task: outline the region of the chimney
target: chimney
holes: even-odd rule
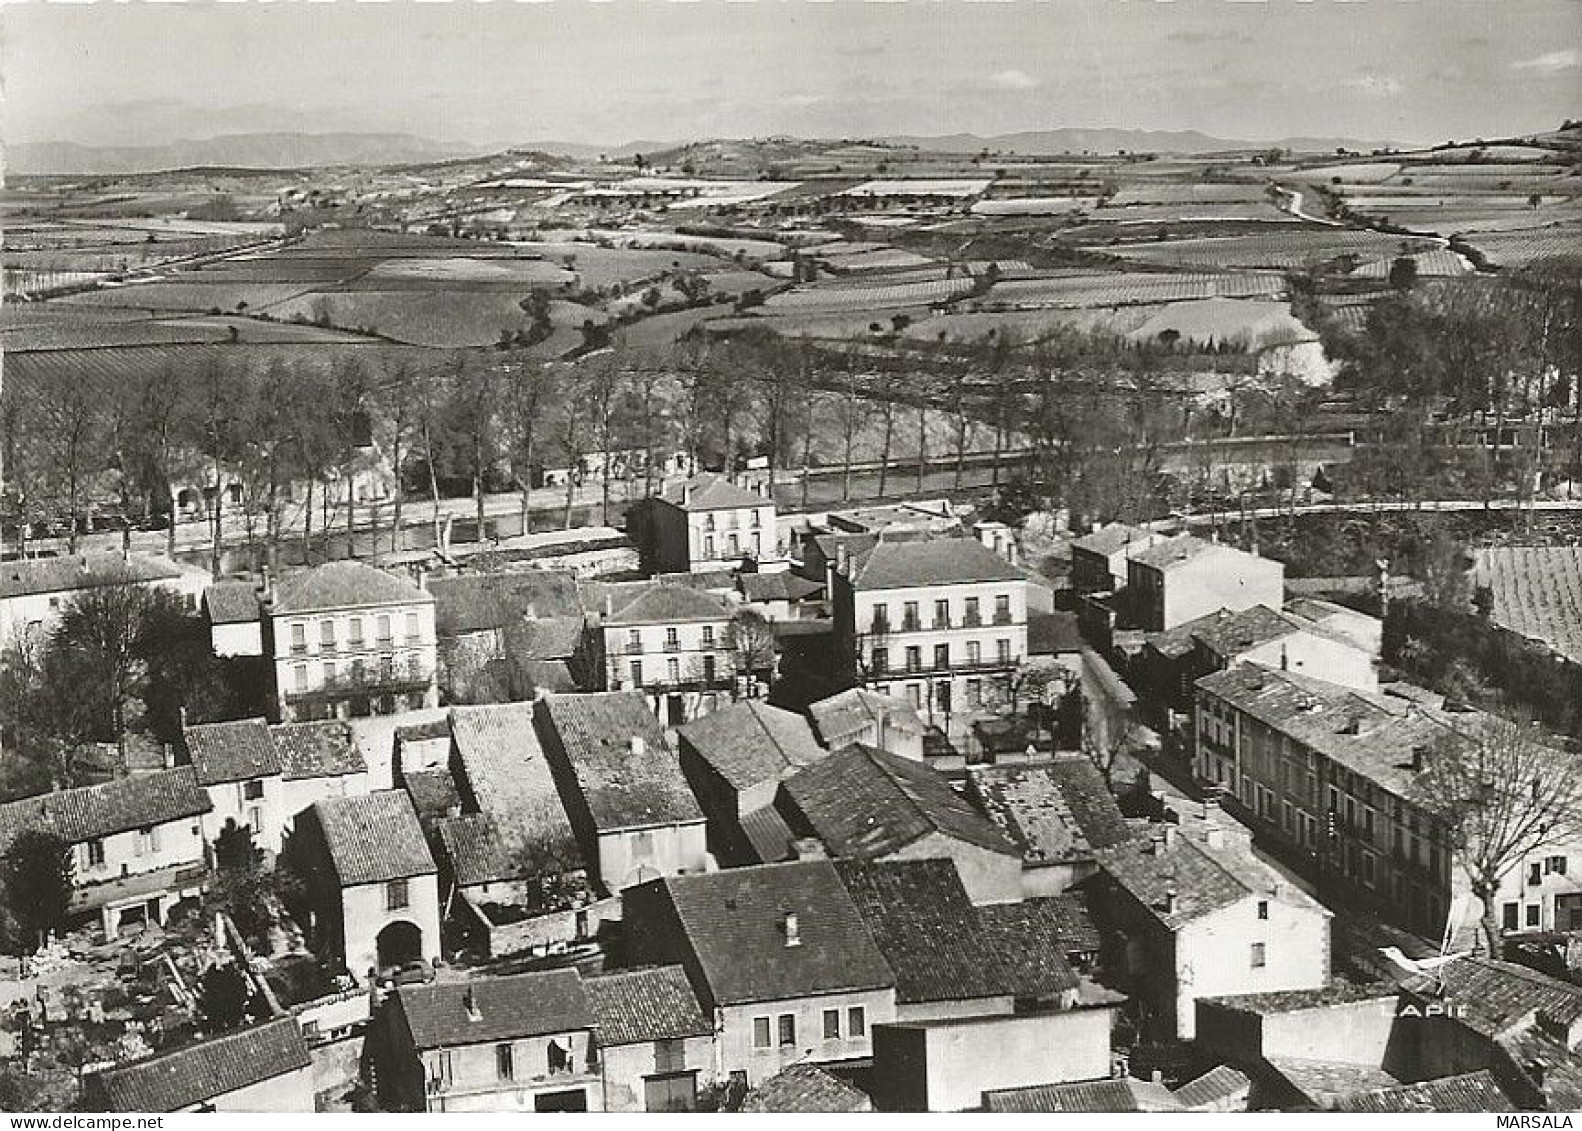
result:
[[[782,922],[782,927],[787,948],[800,946],[802,942],[800,934],[798,915],[792,912],[788,912],[783,915]]]
[[[478,1022],[482,1020],[482,1014],[478,1008],[474,990],[470,985],[465,992],[463,1002],[469,1021]]]
[[[1546,1076],[1546,1065],[1540,1060],[1534,1059],[1527,1062],[1525,1066],[1527,1074],[1538,1091],[1542,1092],[1545,1088]]]
[[[827,858],[827,852],[822,842],[815,837],[797,838],[791,844],[792,860],[815,860]]]
[[[1161,839],[1163,847],[1168,848],[1174,848],[1178,831],[1177,826],[1173,824],[1166,824],[1163,826]]]
[[[1151,833],[1147,847],[1148,854],[1153,855],[1158,855],[1161,853],[1165,839],[1162,833],[1156,831]]]
[[[1420,745],[1412,746],[1410,768],[1415,772],[1420,772],[1424,769],[1426,752],[1426,747]]]
[[[1161,908],[1164,914],[1169,915],[1174,915],[1177,910],[1178,902],[1177,904],[1178,897],[1176,888],[1173,885],[1166,888],[1163,897]]]
[[[682,484],[682,492],[681,496],[682,506],[684,509],[690,506],[691,494],[691,484],[689,482]]]
[[[613,618],[613,597],[607,593],[605,597],[604,608],[604,615],[607,620]]]
[[[184,733],[188,726],[188,711],[186,705],[183,704],[178,707],[179,724]]]
[[[645,744],[644,740],[641,736],[633,735],[630,740],[630,752],[633,758],[641,758],[645,752]]]
[[[837,547],[836,559],[838,572],[844,575],[848,572],[849,564],[849,550],[846,545],[842,544]]]
[[[169,770],[174,769],[176,765],[175,751],[172,743],[164,743],[162,746],[162,760],[164,769]]]
[[[428,580],[429,574],[427,569],[419,567],[417,575],[417,586],[424,592],[428,592]]]

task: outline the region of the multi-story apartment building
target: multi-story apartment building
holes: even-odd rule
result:
[[[267,653],[272,657],[275,680],[275,712],[286,722],[395,713],[437,706],[435,602],[433,596],[418,585],[357,562],[343,561],[324,564],[283,579],[264,599]]]
[[[704,471],[633,508],[630,534],[638,545],[644,569],[650,573],[699,571],[739,566],[744,561],[762,561],[778,557],[778,531],[773,498],[738,486],[723,476]]]
[[[1188,534],[1160,542],[1127,557],[1127,601],[1136,626],[1146,631],[1162,632],[1219,610],[1239,611],[1260,604],[1276,610],[1284,604],[1284,565],[1279,562]]]
[[[1021,572],[973,538],[958,537],[909,541],[881,540],[864,552],[837,560],[830,574],[836,660],[858,684],[881,693],[905,696],[923,717],[956,741],[969,736],[971,723],[1013,699],[1015,675],[1027,654],[1027,582]]]
[[[1333,890],[1426,937],[1440,939],[1453,907],[1457,907],[1457,927],[1476,922],[1481,913],[1443,824],[1419,802],[1412,786],[1427,760],[1443,742],[1472,741],[1487,717],[1476,711],[1452,709],[1426,691],[1409,698],[1396,694],[1371,694],[1263,666],[1245,664],[1198,681],[1196,775],[1204,781],[1222,785],[1227,797],[1258,831],[1303,853],[1323,892]],[[1582,922],[1582,889],[1568,860],[1582,856],[1582,843],[1551,846],[1514,865],[1502,879],[1496,901],[1499,921],[1507,931],[1567,929]]]
[[[655,715],[668,725],[678,725],[713,710],[722,699],[728,700],[735,683],[739,653],[732,645],[730,609],[716,596],[682,585],[659,583],[618,604],[613,597],[607,603],[602,629],[609,689],[641,691]]]

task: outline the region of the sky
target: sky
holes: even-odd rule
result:
[[[1415,143],[1536,131],[1582,113],[1582,0],[670,0],[450,0],[275,0],[67,3],[21,0],[0,5],[6,139],[145,145],[238,132],[405,132],[439,140],[499,146],[549,140],[605,144],[783,133],[814,137],[1006,132],[1063,127],[1195,129],[1218,137],[1262,141],[1297,135]]]

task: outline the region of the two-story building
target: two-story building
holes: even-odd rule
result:
[[[767,561],[779,556],[776,510],[772,497],[738,486],[723,475],[702,472],[683,482],[670,485],[660,494],[631,509],[629,522],[631,539],[638,545],[645,573],[686,572],[739,566],[744,561]]]
[[[36,796],[0,805],[0,855],[25,831],[49,831],[70,846],[74,859],[73,892],[68,912],[75,921],[97,915],[107,939],[115,939],[121,927],[139,923],[163,923],[177,902],[200,895],[209,869],[203,826],[212,803],[191,767],[179,767]]]
[[[909,700],[895,695],[886,695],[857,686],[809,704],[808,714],[823,745],[832,750],[855,744],[862,744],[918,761],[924,761],[927,727]]]
[[[1027,656],[1027,582],[1021,571],[971,537],[911,541],[880,540],[870,549],[837,563],[829,578],[837,663],[859,684],[878,693],[904,695],[923,718],[959,742],[969,739],[972,723],[1013,705],[1016,673]]]
[[[1140,1004],[1144,1029],[1163,1038],[1191,1039],[1195,1033],[1197,998],[1318,988],[1330,977],[1330,912],[1227,833],[1211,815],[1185,826],[1159,824],[1149,838],[1132,841],[1098,852],[1104,880],[1099,886],[1094,916],[1105,926],[1108,965]]]
[[[0,569],[0,641],[9,642],[19,637],[41,642],[53,630],[64,610],[83,594],[105,586],[134,585],[170,592],[193,610],[211,578],[207,572],[163,558],[140,554],[92,552],[49,558],[39,558],[5,562]]]
[[[681,965],[716,1032],[716,1078],[754,1087],[793,1063],[857,1064],[872,1056],[871,1026],[895,1018],[895,978],[831,862],[818,860],[733,869],[709,874],[665,877],[630,888],[624,893],[623,924],[629,963]]]
[[[704,871],[709,865],[705,817],[689,787],[667,737],[641,696],[631,691],[549,696],[537,702],[535,722],[540,740],[595,887],[607,895],[657,877]]]
[[[266,651],[272,658],[275,681],[275,708],[282,722],[398,713],[438,705],[436,677],[437,654],[434,597],[416,584],[355,561],[336,561],[286,576],[264,598]]]
[[[1392,685],[1385,694],[1373,694],[1259,665],[1245,664],[1198,680],[1196,776],[1223,787],[1227,799],[1257,830],[1293,850],[1328,887],[1344,889],[1349,900],[1372,907],[1383,917],[1426,937],[1441,938],[1452,906],[1473,899],[1447,829],[1413,784],[1442,743],[1477,742],[1487,716],[1449,703],[1423,690]],[[1582,919],[1582,893],[1569,860],[1582,860],[1582,845],[1572,841],[1547,847],[1516,863],[1501,880],[1496,913],[1504,931],[1563,931]]]
[[[380,790],[365,795],[320,800],[301,817],[286,850],[308,875],[313,889],[315,945],[322,956],[336,961],[358,981],[420,961],[433,962],[440,957],[440,920],[437,869],[407,793],[397,790]]]
[[[609,690],[642,692],[656,717],[673,726],[704,714],[732,697],[740,652],[733,647],[730,608],[717,596],[680,584],[656,583],[617,605],[613,596],[608,597],[602,627]]]
[[[1137,628],[1160,633],[1225,608],[1233,612],[1261,605],[1277,610],[1284,605],[1284,564],[1277,561],[1191,535],[1179,535],[1128,556],[1127,605]]]
[[[1128,562],[1130,557],[1166,539],[1165,534],[1121,523],[1114,523],[1097,529],[1071,542],[1071,587],[1079,594],[1116,591],[1127,585],[1129,578]]]
[[[583,979],[594,1017],[603,1092],[602,1110],[609,1112],[675,1112],[696,1110],[701,1092],[713,1085],[716,1060],[714,1023],[704,1012],[682,967],[673,965],[611,971]]]
[[[576,969],[558,970],[400,986],[390,995],[370,1033],[370,1058],[375,1065],[381,1101],[387,1109],[411,1112],[530,1112],[603,1110],[592,1007]]]

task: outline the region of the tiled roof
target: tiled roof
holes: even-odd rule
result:
[[[771,803],[740,816],[739,824],[759,863],[779,863],[792,858],[795,834],[775,807]]]
[[[180,767],[21,799],[0,805],[0,852],[21,832],[35,829],[51,831],[69,843],[74,844],[207,813],[213,806],[191,767]]]
[[[741,1111],[752,1113],[813,1114],[866,1112],[873,1108],[867,1095],[814,1064],[795,1063],[766,1080],[747,1095],[742,1104]]]
[[[893,986],[895,979],[831,862],[815,860],[732,869],[714,873],[677,876],[658,880],[675,909],[715,1006],[777,1000],[850,990],[875,989]],[[788,913],[797,916],[800,945],[787,946],[783,923]]]
[[[659,724],[639,692],[608,692],[576,695],[552,695],[541,701],[542,717],[558,737],[572,774],[599,832],[675,823],[701,822],[704,818]]]
[[[984,1092],[984,1107],[988,1112],[1007,1113],[1115,1113],[1179,1111],[1182,1107],[1165,1087],[1127,1076],[1086,1082],[1046,1085]]]
[[[677,965],[610,972],[587,978],[583,984],[591,1005],[600,1046],[609,1046],[710,1035],[714,1028],[699,1005],[684,970]]]
[[[511,573],[473,574],[429,580],[429,589],[436,601],[436,626],[439,636],[448,638],[469,633],[502,629],[522,619],[582,617],[581,601],[575,576],[569,573],[547,570],[525,570]]]
[[[851,745],[788,777],[780,788],[832,855],[874,859],[895,852],[935,832],[996,852],[1019,856],[1019,851],[994,824],[951,788],[945,778],[928,765],[866,746]]]
[[[711,622],[729,620],[730,612],[725,603],[715,596],[689,587],[662,583],[647,587],[626,603],[615,603],[612,616],[605,618],[604,623],[611,626],[672,624],[686,622]]]
[[[697,511],[746,508],[772,505],[772,500],[735,485],[722,475],[709,472],[701,472],[686,481],[667,486],[660,497],[667,502],[690,511]]]
[[[922,735],[926,728],[915,708],[905,698],[888,696],[861,688],[852,688],[809,705],[808,711],[825,745],[831,748],[839,748],[857,740],[865,728],[879,724],[909,735]]]
[[[990,997],[1047,998],[1075,988],[1077,979],[1061,952],[1021,924],[981,920],[965,891],[954,863],[944,858],[901,861],[840,861],[834,866],[895,976],[897,1003],[948,1001]]]
[[[457,886],[464,888],[506,880],[520,879],[533,874],[533,865],[510,848],[504,835],[491,817],[484,814],[470,814],[454,817],[442,817],[435,822],[435,829]]]
[[[401,986],[395,992],[394,999],[418,1052],[592,1029],[594,1022],[593,1012],[578,971],[572,968],[502,976],[482,976],[465,980]]]
[[[1531,1083],[1534,1066],[1542,1066],[1542,1092],[1551,1111],[1582,1111],[1582,1057],[1538,1028],[1533,1029],[1508,1034],[1498,1039],[1497,1044],[1510,1063],[1519,1067]]]
[[[1324,986],[1310,989],[1207,997],[1198,999],[1222,1008],[1259,1016],[1270,1016],[1361,1001],[1392,1000],[1398,997],[1399,987],[1392,983],[1362,983],[1335,981]]]
[[[508,648],[512,657],[522,661],[548,661],[568,659],[577,653],[587,626],[581,613],[574,616],[543,618],[523,621],[510,630],[507,636]]]
[[[678,729],[681,740],[738,792],[768,781],[777,781],[796,768],[812,764],[825,756],[826,751],[818,744],[807,721],[801,716],[758,700],[740,701],[697,718]]]
[[[1293,618],[1261,604],[1239,611],[1221,609],[1177,626],[1167,631],[1148,635],[1147,643],[1164,656],[1181,657],[1191,652],[1196,642],[1200,641],[1218,656],[1232,657],[1261,644],[1290,636],[1299,631],[1313,631],[1315,626],[1302,625]]]
[[[1487,1037],[1496,1038],[1516,1028],[1521,1028],[1540,1015],[1568,1027],[1582,1016],[1582,987],[1562,981],[1517,964],[1475,956],[1457,958],[1405,982],[1404,989],[1418,997],[1455,1003],[1457,1022]]]
[[[864,591],[982,582],[1025,582],[1021,572],[975,539],[962,537],[912,541],[881,540],[869,550],[856,556],[849,567],[853,589]]]
[[[351,729],[343,720],[324,720],[309,722],[278,724],[269,728],[281,764],[284,780],[302,780],[353,775],[367,772],[367,765]]]
[[[567,661],[555,660],[523,659],[518,662],[520,672],[535,693],[552,694],[572,693],[578,690],[578,684]]]
[[[1172,930],[1241,901],[1254,893],[1293,904],[1319,908],[1268,866],[1234,846],[1210,847],[1191,835],[1161,827],[1159,834],[1170,839],[1139,840],[1098,851],[1097,857],[1103,870],[1161,923]],[[1167,894],[1174,893],[1174,910],[1167,910]]]
[[[19,560],[0,563],[0,600],[29,595],[70,592],[109,585],[179,579],[187,571],[169,560],[138,554],[125,558],[120,553],[104,552]]]
[[[1111,847],[1130,839],[1133,834],[1097,768],[1086,757],[1069,757],[1043,763],[968,768],[968,779],[972,795],[1009,838],[1021,847],[1025,861],[1036,863],[1091,859],[1094,849]]]
[[[801,601],[823,590],[824,586],[786,570],[769,573],[746,573],[739,576],[737,581],[745,600],[750,602]]]
[[[1176,1090],[1174,1094],[1177,1101],[1187,1110],[1209,1109],[1213,1106],[1240,1096],[1244,1098],[1250,1090],[1251,1082],[1247,1075],[1229,1066],[1220,1065],[1199,1076]]]
[[[283,577],[276,586],[273,607],[274,614],[292,614],[396,604],[413,604],[433,601],[433,596],[413,583],[357,561],[334,561]]]
[[[436,873],[436,869],[410,800],[404,791],[386,790],[363,795],[324,799],[313,805],[340,886],[344,887]]]
[[[1394,1114],[1438,1112],[1453,1113],[1503,1113],[1519,1110],[1500,1088],[1490,1071],[1484,1071],[1350,1094],[1333,1103],[1333,1110],[1340,1112]]]
[[[432,820],[445,817],[453,807],[460,807],[460,796],[449,768],[403,771],[402,784],[410,797],[421,824],[426,828]]]
[[[199,782],[206,786],[281,774],[282,765],[268,726],[263,718],[191,725],[184,728],[183,737]]]
[[[89,1078],[85,1091],[94,1109],[116,1112],[174,1112],[312,1065],[311,1058],[295,1017],[286,1017],[241,1031],[209,1037],[202,1042],[109,1069]]]
[[[1119,523],[1115,523],[1096,530],[1072,542],[1072,549],[1086,551],[1106,558],[1134,542],[1144,542],[1151,538],[1158,538],[1155,533],[1146,529]]]
[[[204,591],[204,603],[211,624],[237,624],[258,622],[260,614],[259,591],[255,582],[241,580],[218,581]]]
[[[1161,571],[1168,571],[1214,551],[1235,552],[1231,547],[1221,546],[1189,534],[1183,534],[1162,541],[1131,556],[1130,560]]]
[[[1101,948],[1101,936],[1082,897],[1073,891],[1054,896],[1031,898],[1014,903],[988,904],[977,907],[978,919],[985,929],[1003,936],[1037,939],[1036,945],[1068,957],[1095,954]]]
[[[1322,1106],[1332,1103],[1341,1097],[1368,1090],[1393,1088],[1400,1084],[1398,1079],[1381,1068],[1364,1064],[1289,1057],[1267,1057],[1267,1064],[1292,1087],[1314,1104]]]
[[[570,836],[570,824],[565,815],[554,776],[534,726],[535,708],[531,702],[453,707],[450,712],[450,726],[454,756],[452,767],[457,776],[457,787],[473,808],[502,820],[530,826],[534,833],[552,832]]]
[[[1458,734],[1469,736],[1489,720],[1478,711],[1451,712],[1420,703],[1412,704],[1399,695],[1372,694],[1262,665],[1246,663],[1198,679],[1196,687],[1222,699],[1266,725],[1399,796],[1412,799],[1417,773],[1410,768],[1413,748],[1433,746]]]

